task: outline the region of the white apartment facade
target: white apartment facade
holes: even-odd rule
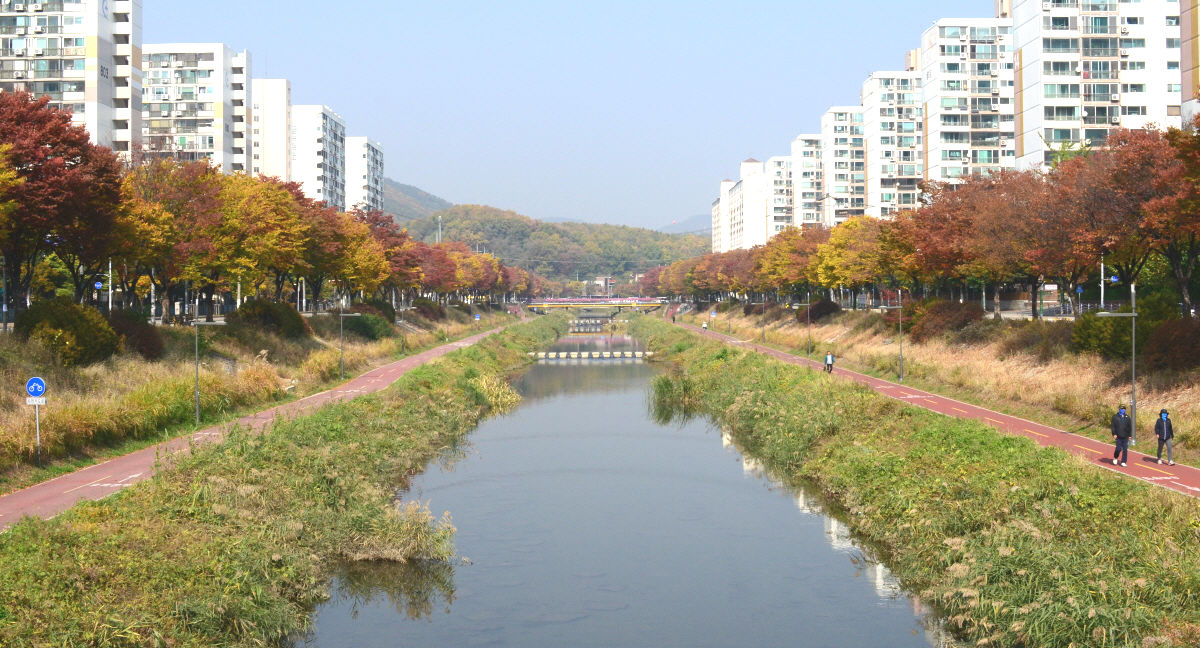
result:
[[[793,201],[793,224],[799,227],[824,224],[824,213],[823,209],[825,190],[824,186],[821,138],[821,134],[802,134],[793,139],[791,146]]]
[[[286,79],[255,79],[251,81],[251,105],[250,128],[251,143],[249,163],[251,174],[277,178],[287,182],[292,178],[291,109],[291,90],[290,81]]]
[[[346,204],[348,208],[383,211],[384,173],[384,151],[381,144],[364,136],[346,137],[346,162],[345,167],[346,183]]]
[[[773,156],[767,160],[765,167],[770,185],[771,197],[767,212],[763,215],[766,221],[766,236],[763,243],[775,234],[794,224],[794,208],[793,175],[792,160],[790,156]]]
[[[865,138],[864,131],[864,108],[860,105],[854,106],[845,105],[830,107],[821,117],[821,139],[824,191],[822,198],[823,222],[828,227],[832,227],[853,217],[865,214],[866,204]]]
[[[732,180],[726,179],[721,181],[719,188],[718,196],[712,204],[712,233],[712,251],[716,253],[722,253],[731,249],[729,226],[729,210],[730,200],[729,195],[732,188],[736,183]]]
[[[1180,126],[1181,104],[1181,3],[1177,0],[1145,0],[1138,2],[1111,0],[1014,0],[1013,5],[1016,106],[1016,159],[1019,168],[1042,168],[1052,160],[1053,152],[1062,147],[1103,146],[1111,129]]]
[[[1014,70],[1012,49],[1011,20],[1000,18],[948,18],[937,21],[923,33],[920,58],[925,118],[924,177],[929,180],[949,183],[972,174],[988,174],[1015,166]]]
[[[142,0],[46,0],[39,2],[0,0],[0,91],[25,91],[37,96],[48,96],[52,106],[72,111],[74,124],[87,128],[93,143],[111,148],[126,157],[141,148],[142,122],[141,90]]]
[[[294,105],[291,109],[291,180],[300,183],[306,196],[317,201],[321,201],[340,210],[346,210],[346,124],[342,117],[325,105]]]
[[[862,86],[861,95],[865,165],[865,215],[885,219],[899,210],[916,208],[918,195],[918,184],[923,178],[922,150],[923,146],[923,128],[921,88],[921,76],[919,71],[879,71],[871,74]]]
[[[146,44],[142,58],[145,73],[142,94],[145,153],[149,158],[171,158],[188,161],[207,160],[224,173],[249,171],[248,159],[252,141],[249,125],[251,114],[251,57],[248,51],[236,52],[223,43]]]

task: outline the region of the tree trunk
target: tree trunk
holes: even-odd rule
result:
[[[1002,320],[1000,304],[1000,282],[998,281],[993,284],[993,312],[995,320]]]
[[[1031,310],[1032,320],[1037,321],[1040,317],[1039,300],[1041,289],[1044,283],[1033,279],[1031,283],[1033,288],[1031,292]]]

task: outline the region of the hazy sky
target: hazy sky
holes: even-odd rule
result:
[[[829,105],[857,103],[862,80],[872,71],[902,69],[904,52],[918,46],[921,32],[939,17],[992,16],[993,0],[804,0],[765,2],[560,1],[556,2],[355,0],[343,2],[292,0],[144,0],[144,42],[222,42],[252,52],[254,77],[289,77],[295,103],[326,103],[346,119],[349,135],[368,135],[384,143],[387,176],[455,202],[494,205],[541,219],[565,219],[655,227],[709,212],[720,179],[735,176],[741,159],[786,154],[795,134],[817,131],[820,116]]]

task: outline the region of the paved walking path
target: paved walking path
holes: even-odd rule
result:
[[[936,394],[835,367],[834,373],[868,386],[884,395],[949,416],[983,421],[1003,432],[1028,437],[1043,446],[1055,446],[1069,453],[1083,458],[1093,465],[1195,497],[1200,497],[1200,469],[1191,466],[1158,464],[1153,454],[1146,454],[1130,449],[1126,468],[1112,463],[1113,445],[1021,418],[997,412]],[[699,327],[683,324],[684,327],[707,336],[763,353],[786,363],[823,369],[823,362],[808,359],[713,331],[704,331]],[[1157,449],[1157,439],[1153,436],[1139,438],[1137,446],[1152,451]]]
[[[332,403],[383,390],[409,371],[449,352],[469,346],[502,329],[501,327],[437,347],[369,371],[335,388],[249,415],[119,457],[81,469],[0,497],[0,532],[27,516],[50,518],[83,500],[98,500],[151,477],[160,459],[189,451],[192,446],[221,441],[235,424],[258,433],[279,418],[292,418]]]

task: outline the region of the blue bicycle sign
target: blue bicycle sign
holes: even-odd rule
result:
[[[44,380],[39,377],[33,377],[28,380],[25,387],[29,396],[34,397],[39,397],[44,395],[46,391],[46,385]]]

